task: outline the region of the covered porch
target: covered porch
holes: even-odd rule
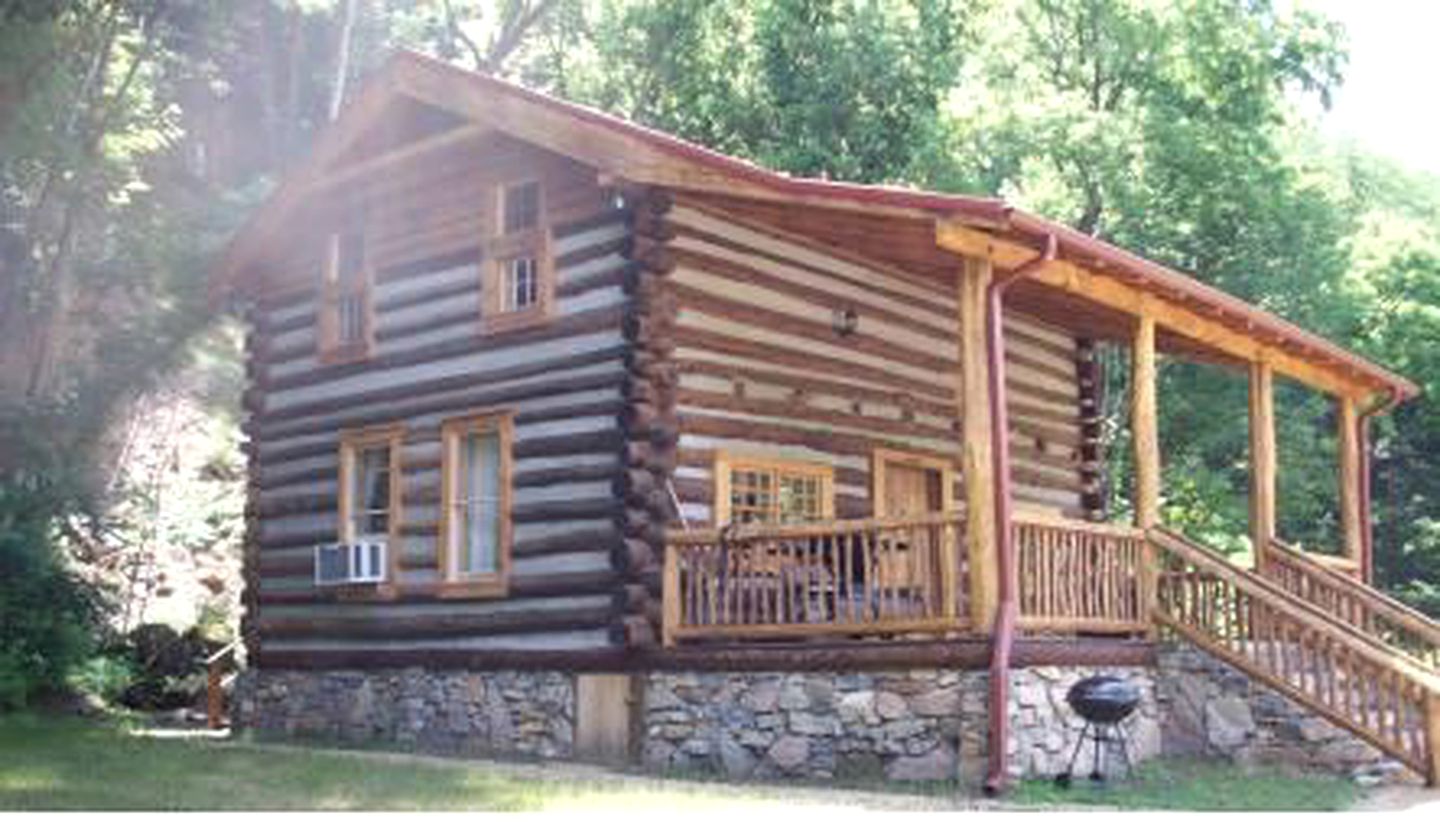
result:
[[[1249,531],[1257,569],[1291,591],[1311,590],[1333,572],[1367,582],[1370,566],[1366,429],[1368,418],[1406,395],[1405,381],[1238,300],[1049,222],[986,231],[958,217],[937,222],[936,251],[958,261],[954,274],[960,345],[955,393],[963,399],[955,453],[965,492],[948,511],[911,516],[670,530],[663,565],[663,644],[752,644],[779,640],[856,641],[997,636],[997,629],[1035,636],[1143,638],[1152,635],[1162,564],[1147,534],[1161,525],[1162,459],[1157,371],[1163,357],[1231,368],[1249,382],[1249,406],[1236,414],[1249,427]],[[1123,462],[1133,490],[1127,522],[1097,521],[1016,506],[1009,461],[1011,442],[1023,436],[1008,420],[1006,343],[1001,318],[1008,309],[1023,311],[1085,339],[1118,345],[1128,352],[1129,449],[1092,458]],[[1282,542],[1276,528],[1277,470],[1274,387],[1278,376],[1327,395],[1335,406],[1340,544],[1328,555],[1299,553]],[[1092,409],[1084,424],[1099,425],[1099,409]]]

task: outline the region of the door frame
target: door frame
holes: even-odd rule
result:
[[[955,481],[958,473],[954,461],[923,454],[876,447],[871,453],[871,484],[870,488],[872,515],[878,519],[889,515],[882,511],[887,468],[890,464],[938,471],[941,478],[941,510],[948,513],[955,510]]]

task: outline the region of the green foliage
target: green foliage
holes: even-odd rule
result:
[[[54,549],[50,515],[53,497],[43,483],[0,482],[0,711],[22,707],[35,697],[61,688],[72,667],[84,659],[92,647],[92,631],[95,625],[96,605],[87,589],[60,565]]]

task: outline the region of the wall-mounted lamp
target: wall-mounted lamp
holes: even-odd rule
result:
[[[855,333],[858,328],[859,316],[855,309],[851,307],[834,309],[832,316],[832,328],[836,334],[842,337],[847,337]]]

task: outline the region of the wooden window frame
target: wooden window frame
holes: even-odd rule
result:
[[[556,273],[544,181],[538,178],[516,178],[495,183],[484,220],[486,236],[484,260],[481,269],[481,326],[484,333],[500,333],[534,326],[548,321],[553,312]],[[534,303],[522,309],[504,310],[502,292],[505,282],[505,262],[520,256],[533,256],[536,264],[536,298]],[[537,222],[534,228],[507,234],[504,230],[507,190],[534,184],[537,189]]]
[[[345,284],[339,269],[344,230],[331,232],[326,239],[318,308],[319,320],[318,350],[321,363],[329,365],[364,360],[373,354],[375,318],[372,282],[373,278],[364,229],[359,227],[362,261],[357,278],[358,283]],[[339,307],[342,301],[357,291],[361,300],[362,338],[358,342],[342,343],[339,338]]]
[[[398,423],[364,428],[342,430],[340,434],[337,497],[337,541],[345,544],[354,540],[351,523],[354,500],[350,498],[357,451],[384,445],[389,449],[389,508],[386,538],[386,579],[383,583],[337,587],[337,592],[345,598],[390,598],[398,589],[399,556],[401,552],[403,505],[403,467],[402,452],[405,434],[404,426]]]
[[[815,477],[821,481],[820,501],[821,509],[818,521],[834,520],[835,513],[834,466],[821,462],[742,454],[717,449],[714,455],[713,470],[714,494],[712,521],[717,526],[730,523],[732,516],[731,506],[732,472],[738,470],[755,470],[775,473],[777,477],[782,473]]]
[[[509,411],[485,410],[445,420],[441,425],[441,470],[440,525],[437,535],[437,567],[441,582],[439,592],[442,597],[471,598],[498,598],[508,595],[512,563],[513,529],[513,469],[514,413]],[[473,433],[496,433],[499,438],[499,531],[497,563],[498,570],[493,573],[458,576],[451,572],[452,541],[457,525],[453,515],[455,486],[454,473],[459,467],[458,443],[461,437]]]
[[[874,448],[871,455],[871,515],[878,519],[892,515],[881,511],[886,481],[886,473],[888,465],[898,465],[939,471],[942,483],[941,496],[942,512],[950,513],[956,510],[955,483],[958,473],[952,460],[918,453],[882,448]]]

